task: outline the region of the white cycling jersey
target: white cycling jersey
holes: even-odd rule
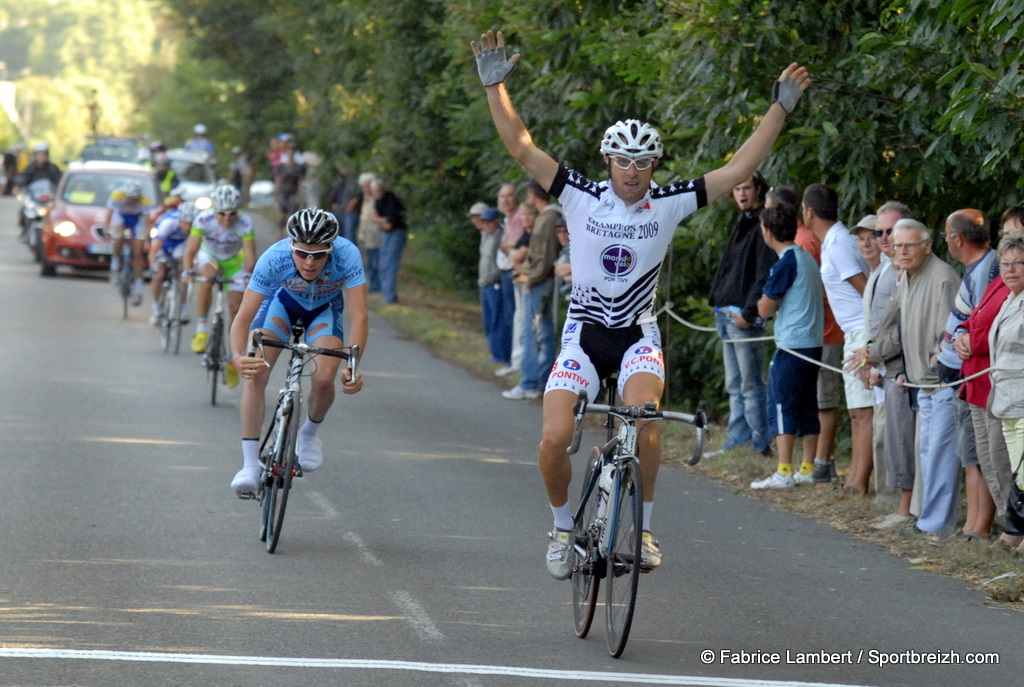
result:
[[[213,209],[208,209],[198,213],[193,222],[190,235],[202,237],[201,251],[220,261],[230,260],[240,253],[243,240],[254,240],[254,229],[250,216],[238,212],[234,225],[229,229],[225,229],[218,224],[216,214]]]
[[[681,180],[661,187],[653,185],[641,200],[629,206],[613,192],[610,181],[594,182],[560,165],[550,191],[562,205],[571,244],[572,289],[567,318],[610,328],[621,328],[654,321],[653,304],[660,270],[676,228],[685,217],[708,204],[704,179]]]

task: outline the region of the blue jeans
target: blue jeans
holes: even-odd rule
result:
[[[341,219],[341,235],[358,247],[357,234],[359,219],[359,212],[348,212],[343,215]]]
[[[500,281],[480,288],[480,298],[482,307],[483,325],[493,363],[509,365],[511,356],[513,310],[507,307],[503,283]]]
[[[549,279],[527,290],[522,290],[523,317],[521,373],[521,387],[528,390],[542,390],[545,386],[555,358],[555,337],[553,313],[554,277]]]
[[[365,277],[368,287],[370,293],[381,292],[381,287],[380,272],[379,268],[380,260],[380,248],[365,249],[366,266]]]
[[[730,414],[726,432],[728,439],[725,447],[731,448],[745,445],[752,442],[755,450],[762,451],[769,447],[771,439],[767,432],[767,391],[763,375],[764,341],[736,344],[723,342],[723,356],[726,390],[729,396]],[[736,327],[729,312],[716,312],[716,328],[721,339],[728,340],[756,338],[764,336],[764,329],[752,327],[745,330]]]
[[[956,424],[953,403],[953,389],[945,388],[929,396],[918,394],[919,417],[920,463],[922,490],[921,512],[917,522],[919,529],[935,534],[944,535],[952,533],[956,524],[959,496],[959,477],[961,465],[955,449]]]
[[[393,303],[398,301],[397,292],[397,279],[399,267],[406,240],[407,231],[403,229],[382,233],[382,244],[380,248],[380,283],[384,302]]]

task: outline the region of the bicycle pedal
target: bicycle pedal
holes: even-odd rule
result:
[[[256,494],[252,492],[237,491],[236,494],[239,499],[244,500],[252,500],[256,499]]]

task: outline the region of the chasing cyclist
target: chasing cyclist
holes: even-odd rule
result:
[[[184,255],[186,244],[192,224],[198,212],[193,202],[189,201],[181,204],[176,208],[165,212],[156,223],[156,233],[151,242],[149,258],[150,265],[154,267],[154,275],[151,282],[153,299],[150,324],[159,324],[160,292],[170,260],[181,261]],[[179,317],[183,319],[185,312],[185,300],[183,292]],[[186,288],[182,283],[181,288]]]
[[[333,214],[316,208],[307,208],[294,213],[286,222],[287,237],[274,244],[259,258],[230,331],[231,348],[234,362],[246,383],[242,391],[241,411],[243,466],[231,482],[231,489],[240,495],[255,493],[260,472],[258,457],[259,438],[265,410],[265,390],[271,370],[281,349],[265,348],[266,359],[249,356],[247,350],[251,330],[261,329],[266,337],[288,341],[293,322],[302,319],[306,328],[306,342],[321,348],[340,349],[345,343],[343,332],[343,312],[347,300],[351,330],[348,343],[358,345],[361,353],[365,350],[368,328],[367,295],[361,257],[355,245],[339,235],[339,225]],[[313,366],[306,421],[299,430],[296,449],[299,465],[304,472],[315,471],[323,462],[322,441],[317,432],[335,398],[334,382],[341,362],[339,358],[321,356]],[[341,373],[341,390],[347,394],[357,393],[362,387],[362,374],[351,380],[347,366]]]
[[[256,262],[256,256],[253,225],[250,216],[239,213],[241,194],[234,186],[222,184],[211,193],[212,208],[198,213],[193,220],[182,263],[184,277],[190,280],[192,273],[208,278],[219,275],[223,278],[236,280],[229,285],[228,306],[231,319],[236,316],[245,289],[244,278],[250,274]],[[197,308],[197,329],[191,345],[193,352],[200,354],[205,351],[207,339],[207,317],[212,300],[212,283],[202,280],[198,285]],[[238,372],[230,362],[225,369],[225,382],[230,388],[238,385]]]
[[[110,283],[116,285],[120,268],[124,240],[129,240],[131,248],[133,280],[131,304],[135,306],[141,305],[143,294],[143,257],[144,243],[149,234],[150,226],[149,212],[153,209],[150,199],[144,196],[142,186],[136,182],[129,182],[112,192],[107,203],[108,210],[104,226],[104,234],[110,236],[112,226],[114,239],[110,271]]]
[[[562,204],[570,239],[573,287],[562,339],[563,345],[545,389],[539,462],[554,520],[546,557],[549,574],[560,580],[571,575],[570,540],[574,514],[567,499],[572,467],[565,448],[570,444],[574,423],[573,406],[580,390],[595,398],[601,379],[618,371],[618,391],[625,404],[659,403],[663,393],[665,369],[653,304],[660,268],[679,222],[686,216],[726,194],[754,173],[765,159],[810,80],[807,70],[793,63],[782,72],[773,91],[773,103],[755,131],[724,166],[698,178],[658,187],[651,179],[664,150],[659,133],[648,124],[633,120],[620,121],[607,129],[600,145],[610,180],[595,182],[559,164],[536,145],[514,108],[503,82],[519,60],[519,54],[506,58],[503,33],[490,31],[471,44],[496,129],[511,155]],[[644,496],[641,571],[651,571],[661,563],[661,551],[649,528],[660,455],[660,437],[657,422],[642,428],[638,445]]]

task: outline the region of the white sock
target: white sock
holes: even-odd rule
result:
[[[554,518],[554,527],[560,530],[571,531],[573,528],[573,512],[568,503],[561,506],[551,506],[551,510]]]
[[[299,434],[306,438],[315,436],[322,421],[320,422],[316,422],[312,420],[307,416],[307,419],[299,430]]]
[[[642,529],[649,531],[650,529],[650,525],[651,513],[653,509],[653,501],[651,502],[644,502],[643,505],[642,525]]]
[[[206,333],[207,326],[207,322],[205,317],[202,317],[197,320],[196,334]]]
[[[258,454],[259,450],[259,439],[242,439],[241,443],[243,456],[243,469],[254,468],[259,468]]]

